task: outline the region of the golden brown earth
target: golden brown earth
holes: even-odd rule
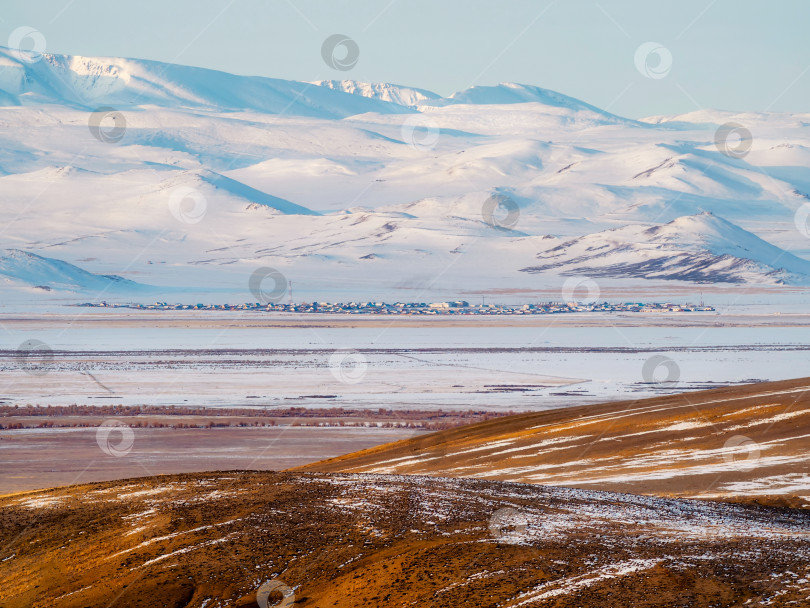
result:
[[[134,479],[15,494],[0,499],[0,608],[59,606],[63,608],[164,606],[194,608],[294,606],[347,608],[359,606],[496,607],[790,607],[810,606],[810,509],[772,505],[807,503],[808,379],[803,379],[502,418],[311,465],[320,471],[195,473]],[[640,493],[723,497],[727,502],[644,496]],[[357,473],[353,471],[426,472],[432,476]],[[633,490],[637,495],[598,491],[590,488]],[[531,484],[470,476],[531,480]],[[467,476],[459,479],[435,477],[444,474]]]
[[[512,416],[427,435],[304,466],[301,470],[412,474],[478,478],[669,496],[761,501],[802,507],[810,506],[810,378],[754,384],[638,400],[584,406]]]
[[[810,511],[701,501],[687,501],[478,480],[310,473],[233,472],[166,476],[27,493],[0,499],[0,576],[0,606],[7,608],[164,607],[256,607],[258,590],[271,581],[288,593],[288,600],[271,597],[263,606],[355,608],[359,606],[478,607],[665,607],[807,606],[810,595]]]

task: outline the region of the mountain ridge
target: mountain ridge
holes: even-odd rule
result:
[[[737,157],[715,142],[716,128],[702,115],[661,125],[620,118],[574,98],[528,84],[474,86],[444,98],[424,89],[352,80],[304,82],[231,75],[212,70],[137,60],[47,55],[33,64],[16,60],[10,51],[0,51],[0,89],[14,106],[0,107],[0,187],[4,193],[0,223],[13,223],[16,234],[0,242],[0,248],[20,248],[73,263],[95,257],[100,273],[115,274],[121,267],[144,284],[188,286],[211,284],[213,297],[245,297],[245,278],[259,267],[275,267],[314,299],[333,299],[335,288],[355,298],[407,299],[412,288],[427,289],[435,299],[451,294],[554,291],[571,276],[595,279],[607,290],[615,280],[686,285],[807,285],[809,244],[799,222],[810,188],[810,127],[795,126],[802,117],[773,114],[717,114],[725,120],[751,120],[752,149]],[[671,222],[706,210],[731,224]],[[197,214],[178,213],[178,202]]]
[[[91,273],[77,266],[61,260],[42,256],[18,249],[7,249],[0,252],[0,277],[15,281],[47,291],[53,290],[75,292],[98,292],[105,293],[109,291],[111,295],[134,292],[151,289],[151,286],[143,285],[117,275],[103,275]]]
[[[759,281],[767,281],[777,284],[810,284],[810,261],[804,260],[769,243],[734,224],[709,212],[703,212],[697,215],[683,216],[663,225],[647,227],[629,224],[623,227],[583,236],[553,246],[537,255],[541,263],[520,270],[529,273],[540,273],[555,269],[566,275],[601,276],[635,276],[670,280],[688,277],[691,281],[706,283],[740,283],[753,281],[747,274],[756,275]]]
[[[234,110],[281,111],[277,105],[258,102],[255,97],[261,94],[278,98],[281,94],[292,98],[284,111],[305,115],[318,110],[323,117],[341,117],[369,112],[392,113],[413,111],[418,106],[471,104],[476,105],[507,105],[519,103],[539,103],[547,106],[603,114],[619,121],[635,122],[608,113],[579,99],[533,85],[507,82],[492,86],[473,86],[444,97],[425,89],[382,82],[365,82],[353,80],[321,80],[308,82],[260,76],[244,76],[218,70],[135,58],[95,57],[49,53],[42,53],[41,59],[29,63],[18,58],[14,50],[0,46],[0,63],[9,73],[0,78],[0,92],[11,105],[21,105],[25,95],[39,95],[43,99],[91,109],[105,103],[125,106],[172,102],[194,106]],[[231,90],[252,89],[253,96],[239,95],[217,98],[213,93],[214,88]],[[368,100],[348,110],[346,102],[350,98]],[[307,95],[325,90],[335,94],[308,99]],[[188,82],[188,87],[172,87],[170,77],[176,82]],[[294,97],[303,98],[306,103],[300,105]],[[158,94],[158,82],[165,94]],[[203,81],[220,83],[213,87]],[[157,81],[150,84],[150,77]]]
[[[17,59],[11,50],[0,47],[0,63],[4,68],[0,78],[0,88],[7,100],[17,101],[12,105],[23,105],[23,101],[34,104],[48,102],[92,110],[105,104],[126,107],[153,105],[225,110],[250,110],[275,114],[287,112],[297,115],[327,118],[338,118],[367,112],[396,113],[410,111],[402,107],[382,101],[361,97],[310,85],[304,82],[252,76],[240,76],[221,71],[149,60],[108,57],[87,57],[44,53],[39,61],[28,63]]]

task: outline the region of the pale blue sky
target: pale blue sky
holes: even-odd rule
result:
[[[104,0],[0,0],[0,45],[19,26],[33,26],[45,36],[48,51],[72,54],[137,57],[207,67],[236,73],[302,80],[330,78],[384,81],[430,89],[445,95],[472,85],[514,81],[553,89],[629,117],[688,112],[700,108],[810,112],[810,3],[806,0],[683,0],[671,1],[631,0],[483,1],[475,0],[231,0],[139,0],[127,3]],[[352,37],[360,47],[360,60],[350,72],[330,69],[321,58],[321,42],[335,32]],[[639,45],[653,40],[672,53],[672,69],[661,79],[645,78],[636,68],[633,57]]]

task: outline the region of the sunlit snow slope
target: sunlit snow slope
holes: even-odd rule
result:
[[[169,294],[181,288],[215,299],[252,300],[247,281],[256,268],[274,267],[295,283],[301,298],[423,300],[485,294],[558,292],[566,277],[592,278],[606,291],[612,285],[744,285],[810,285],[808,231],[796,222],[810,198],[810,115],[703,112],[634,122],[561,94],[530,85],[477,86],[446,97],[418,88],[350,80],[305,82],[231,75],[216,71],[131,59],[43,55],[40,61],[26,62],[4,48],[0,53],[0,250],[19,250],[77,266],[94,275],[117,275],[134,282],[158,286]],[[70,282],[48,281],[51,291],[30,289],[43,283],[39,273],[16,273],[2,288],[26,301],[76,289]],[[731,121],[745,126],[752,134],[751,151],[739,158],[714,145],[717,127]]]

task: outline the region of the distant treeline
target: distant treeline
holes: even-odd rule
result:
[[[110,405],[74,405],[62,406],[2,405],[0,409],[0,429],[84,427],[97,427],[103,418],[146,418],[127,422],[129,426],[139,428],[200,428],[276,426],[281,423],[294,426],[404,428],[431,430],[443,430],[466,424],[514,414],[514,412],[495,412],[475,410],[417,410],[321,408],[292,407],[283,409],[257,408],[217,408],[140,405],[132,406]],[[168,421],[148,419],[152,417],[176,417],[214,418],[219,420]],[[9,420],[24,417],[49,419],[33,421]],[[91,420],[65,420],[71,417],[85,417]]]

